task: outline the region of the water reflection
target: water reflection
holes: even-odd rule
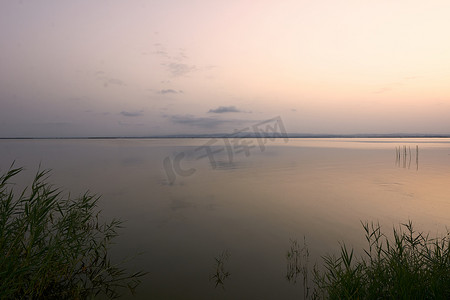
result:
[[[309,250],[306,243],[306,239],[304,236],[303,246],[300,245],[297,240],[290,240],[290,248],[286,255],[287,263],[286,279],[291,283],[296,284],[299,277],[302,276],[303,294],[303,298],[306,299],[308,298],[310,290],[310,284],[308,276],[309,270]]]
[[[419,167],[419,147],[417,144],[415,148],[415,153],[411,151],[411,146],[408,146],[408,148],[405,144],[404,146],[400,146],[395,148],[396,152],[396,163],[395,161],[396,166],[410,169],[413,156],[415,157],[415,167],[417,171]]]
[[[220,287],[223,289],[225,288],[225,280],[229,278],[230,277],[230,273],[227,269],[225,265],[225,264],[228,260],[230,256],[230,254],[228,250],[224,250],[219,256],[215,257],[215,261],[214,270],[213,274],[210,276],[210,280],[214,282],[215,284],[215,288]]]

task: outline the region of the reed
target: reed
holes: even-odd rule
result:
[[[77,198],[64,197],[59,189],[54,187],[48,182],[50,170],[38,171],[30,187],[17,194],[11,180],[24,169],[12,167],[0,177],[0,299],[33,299],[37,298],[74,299],[84,299],[103,294],[110,298],[118,297],[123,287],[133,292],[144,273],[129,273],[119,264],[111,263],[109,253],[111,242],[118,234],[117,230],[122,227],[122,221],[115,219],[104,223],[99,220],[100,212],[97,208],[99,197],[86,193]]]
[[[315,290],[312,298],[319,299],[450,299],[450,231],[442,238],[429,238],[429,236],[414,230],[412,221],[393,229],[393,239],[389,239],[382,231],[379,224],[362,223],[368,245],[364,251],[365,255],[358,259],[354,254],[353,248],[349,250],[344,243],[338,256],[328,255],[324,257],[324,270],[320,271],[315,266],[314,271]]]

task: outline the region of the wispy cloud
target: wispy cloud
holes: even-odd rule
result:
[[[108,78],[106,82],[107,84],[120,85],[120,86],[122,85],[126,85],[122,80],[115,78]]]
[[[375,94],[379,94],[390,91],[393,89],[389,87],[383,87],[385,88],[381,88],[372,92]]]
[[[125,82],[117,78],[115,78],[107,76],[105,72],[102,71],[98,71],[94,73],[96,77],[103,82],[104,87],[108,87],[109,85],[126,86]]]
[[[190,126],[203,128],[208,129],[212,128],[216,128],[222,125],[229,124],[239,126],[246,123],[255,122],[250,120],[228,119],[222,119],[210,117],[198,117],[191,115],[187,114],[185,115],[165,115],[164,117],[168,118],[172,123]]]
[[[154,49],[151,53],[161,59],[161,65],[165,67],[166,70],[171,77],[183,77],[188,75],[194,72],[201,72],[210,71],[217,67],[213,65],[202,66],[191,64],[189,62],[189,57],[187,54],[187,50],[183,48],[171,49],[163,44],[161,43],[153,43]],[[206,77],[213,77],[210,74]]]
[[[158,51],[153,52],[154,54],[159,55],[166,57],[167,57],[169,58],[168,53],[166,51],[160,50],[156,50]]]
[[[219,106],[219,107],[215,109],[211,109],[207,112],[212,113],[223,113],[238,112],[242,112],[242,111],[238,109],[234,106]]]
[[[179,91],[172,89],[163,89],[158,92],[161,94],[167,94],[174,93],[172,94],[182,93],[182,92],[180,89]]]
[[[146,124],[140,123],[130,123],[119,121],[118,120],[118,124],[121,126],[135,127],[138,126],[143,126]]]
[[[151,52],[155,55],[162,56],[162,57],[170,59],[171,58],[165,47],[162,44],[158,43],[154,43],[155,51]]]
[[[179,61],[181,61],[187,59],[188,59],[188,57],[185,52],[185,49],[180,48],[178,53],[177,54],[174,58],[175,59]]]
[[[177,77],[184,76],[192,72],[197,70],[196,66],[182,63],[178,63],[172,62],[173,63],[165,64],[164,64],[169,72],[173,77]]]
[[[152,53],[153,54],[174,61],[180,62],[185,60],[189,58],[188,57],[185,52],[185,48],[178,48],[177,50],[173,51],[174,50],[171,51],[167,50],[166,46],[160,43],[156,43],[152,45],[154,45],[155,49]]]
[[[232,122],[229,120],[224,120],[215,118],[203,117],[196,117],[192,115],[169,115],[168,117],[172,123],[185,125],[198,127],[205,128],[215,128],[223,124]]]
[[[50,127],[56,127],[54,128],[60,127],[64,127],[71,126],[74,124],[70,122],[36,122],[38,123],[33,123],[33,126]]]
[[[139,111],[123,111],[119,113],[122,115],[128,117],[138,117],[143,115],[143,110]]]

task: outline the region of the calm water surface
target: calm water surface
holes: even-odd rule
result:
[[[4,172],[15,159],[17,166],[24,166],[29,170],[20,176],[18,185],[29,182],[41,162],[42,167],[53,169],[51,181],[75,195],[88,190],[102,195],[100,206],[106,217],[116,216],[128,221],[115,246],[114,254],[121,257],[143,252],[128,267],[132,269],[142,269],[149,272],[138,290],[137,298],[174,299],[297,299],[302,297],[302,285],[286,281],[286,254],[292,238],[301,241],[305,235],[310,251],[312,264],[322,255],[337,251],[341,241],[358,248],[365,245],[360,221],[379,221],[386,231],[402,222],[412,219],[418,230],[428,231],[433,235],[441,235],[450,222],[450,139],[296,139],[267,141],[262,152],[257,140],[246,140],[253,147],[237,154],[234,148],[232,163],[219,140],[210,150],[223,150],[214,154],[215,169],[207,157],[199,158],[201,151],[196,149],[212,141],[208,139],[118,139],[114,140],[0,140],[0,169]],[[180,165],[181,169],[196,169],[191,176],[177,176],[172,185],[163,166],[164,157],[172,159],[179,153],[185,153]],[[210,279],[215,270],[214,257],[227,250],[230,256],[225,262],[225,269],[231,273],[223,286],[216,287]],[[407,155],[396,158],[397,146],[406,146]],[[418,159],[416,155],[416,144],[419,149]]]

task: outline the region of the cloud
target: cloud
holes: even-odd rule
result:
[[[212,70],[218,67],[215,65],[208,65],[204,67],[204,70],[209,71],[210,70]]]
[[[143,111],[142,110],[140,111],[136,111],[132,112],[124,111],[120,112],[121,115],[128,117],[138,117],[143,115]]]
[[[91,109],[88,109],[83,111],[85,113],[97,115],[101,115],[104,116],[111,115],[111,113],[110,112],[102,111],[104,112],[95,111]]]
[[[234,106],[221,106],[215,109],[211,109],[207,112],[212,113],[220,113],[237,112],[241,112],[243,111],[239,110]]]
[[[170,63],[168,64],[164,64],[168,67],[167,68],[171,75],[175,77],[184,76],[188,74],[193,71],[197,70],[196,66],[186,64],[182,63]]]
[[[107,76],[105,72],[101,71],[98,71],[94,73],[98,80],[104,81],[103,82],[104,87],[108,87],[108,85],[111,85],[126,86],[125,82],[117,78],[114,78]]]
[[[185,49],[180,49],[180,51],[179,51],[177,56],[174,57],[176,60],[181,61],[189,58],[188,57],[185,53],[184,50]]]
[[[155,43],[154,45],[155,49],[156,50],[152,52],[152,54],[160,56],[167,58],[170,58],[170,56],[165,48],[165,46],[159,43]]]
[[[168,51],[164,45],[160,43],[157,43],[153,44],[156,50],[152,52],[152,54],[163,57],[170,60],[177,62],[181,62],[182,61],[188,59],[188,57],[185,52],[185,48],[178,48],[174,54],[174,51]]]
[[[109,78],[108,80],[107,78],[107,83],[117,85],[125,85],[125,84],[122,80],[114,78]]]
[[[162,94],[168,94],[172,93],[176,94],[178,93],[182,93],[181,89],[180,91],[177,91],[173,89],[162,89],[164,90],[160,90],[159,93]]]
[[[74,125],[70,122],[39,122],[37,123],[32,123],[33,126],[50,127],[56,127],[54,128],[61,127],[65,127]]]
[[[251,120],[229,119],[220,119],[212,117],[196,117],[192,115],[187,114],[185,115],[164,115],[164,117],[168,118],[172,123],[190,126],[203,128],[207,129],[216,128],[222,125],[226,125],[227,124],[235,126],[241,126],[246,123],[255,122]]]
[[[158,51],[154,51],[153,54],[161,56],[168,58],[170,58],[170,57],[166,51],[160,50],[156,50]]]
[[[196,117],[192,115],[173,115],[169,116],[165,116],[169,118],[171,122],[178,124],[206,128],[215,128],[223,124],[233,122],[232,120],[225,120],[213,118],[205,117]]]
[[[121,126],[132,126],[134,127],[139,126],[143,126],[146,124],[140,123],[129,123],[118,121],[118,124]]]

